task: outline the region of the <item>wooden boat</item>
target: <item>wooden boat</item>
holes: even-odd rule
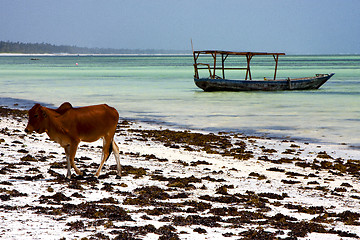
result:
[[[270,91],[293,90],[302,90],[317,89],[323,85],[326,81],[332,77],[335,73],[327,74],[317,74],[313,77],[297,78],[290,79],[290,78],[277,80],[276,78],[278,61],[279,55],[285,55],[285,53],[243,52],[235,52],[212,50],[208,50],[204,51],[193,51],[194,63],[194,68],[195,72],[194,79],[196,86],[197,86],[205,91]],[[275,61],[275,70],[273,79],[256,80],[252,80],[250,66],[250,62],[253,56],[257,56],[258,55],[272,55]],[[229,56],[245,56],[247,61],[247,66],[242,68],[236,67],[225,67],[225,61]],[[231,80],[225,78],[225,70],[246,70],[245,80]],[[199,55],[211,55],[213,59],[213,65],[202,63],[198,63]],[[199,69],[207,69],[210,75],[206,78],[199,78]],[[221,57],[221,66],[217,67],[217,57]],[[216,70],[220,70],[221,77],[216,74]]]
[[[268,80],[259,80],[255,81],[251,80],[236,80],[220,79],[202,78],[198,79],[194,79],[196,85],[205,91],[269,91],[292,90],[301,90],[318,89],[322,85],[330,78],[335,74],[333,73],[329,74],[318,74],[313,77],[292,79]]]

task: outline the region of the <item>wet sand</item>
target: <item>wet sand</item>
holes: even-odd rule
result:
[[[77,166],[87,174],[83,177],[76,177],[74,171],[72,180],[65,179],[66,162],[63,150],[58,144],[49,140],[46,134],[24,134],[26,123],[26,111],[0,108],[0,235],[2,239],[192,239],[356,239],[360,237],[360,151],[347,149],[343,146],[319,145],[282,140],[267,139],[228,133],[213,134],[175,129],[167,129],[142,123],[120,120],[115,138],[121,150],[121,163],[123,167],[123,177],[116,180],[116,164],[113,156],[106,162],[99,179],[93,177],[100,162],[102,142],[81,143],[77,153]]]

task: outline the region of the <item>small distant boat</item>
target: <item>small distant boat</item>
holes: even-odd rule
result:
[[[194,74],[194,81],[197,86],[205,91],[270,91],[293,90],[303,90],[318,89],[329,79],[334,75],[334,73],[326,74],[317,74],[313,77],[293,78],[281,79],[277,80],[276,78],[279,55],[285,55],[285,53],[246,52],[236,52],[213,50],[207,50],[205,51],[193,51],[195,76]],[[252,80],[250,66],[250,62],[253,56],[257,56],[260,55],[272,55],[275,61],[275,70],[273,79],[256,80]],[[229,56],[245,56],[247,61],[247,66],[242,68],[236,67],[225,67],[225,61]],[[245,80],[233,80],[225,78],[225,70],[246,70]],[[198,63],[199,55],[210,55],[213,59],[213,65],[205,63]],[[210,75],[206,78],[199,78],[199,69],[207,69]],[[217,56],[221,56],[221,66],[217,67]],[[216,70],[220,70],[220,76],[216,75]]]

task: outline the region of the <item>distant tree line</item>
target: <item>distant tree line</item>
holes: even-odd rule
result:
[[[102,48],[92,48],[82,47],[63,45],[55,45],[47,43],[28,43],[4,41],[0,41],[0,53],[12,53],[35,54],[57,54],[61,53],[74,54],[170,54],[189,53],[189,51],[166,50],[152,49],[124,49]]]

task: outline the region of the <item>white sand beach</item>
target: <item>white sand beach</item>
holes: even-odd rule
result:
[[[81,143],[77,153],[77,166],[88,174],[82,178],[76,178],[74,170],[72,180],[65,180],[66,162],[63,150],[58,144],[49,140],[46,134],[24,134],[27,118],[3,113],[0,119],[0,239],[7,239],[358,239],[360,235],[360,151],[348,149],[341,145],[322,145],[245,136],[229,133],[213,134],[175,129],[165,130],[161,126],[121,121],[115,137],[121,151],[121,163],[123,167],[123,177],[116,180],[116,165],[114,155],[106,162],[99,179],[92,177],[100,162],[102,142]]]

